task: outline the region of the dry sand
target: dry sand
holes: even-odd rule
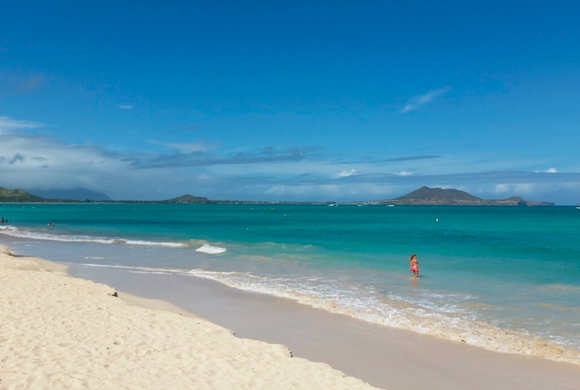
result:
[[[325,364],[292,357],[287,347],[237,337],[230,331],[168,304],[132,297],[134,303],[161,306],[165,310],[154,310],[133,305],[122,299],[112,296],[114,289],[106,285],[68,276],[64,266],[37,259],[15,256],[0,245],[0,389],[273,389],[369,389],[374,388],[355,378],[349,377]]]

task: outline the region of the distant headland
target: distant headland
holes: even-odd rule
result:
[[[281,201],[247,201],[225,200],[211,200],[206,197],[202,197],[186,194],[172,199],[155,201],[123,200],[116,201],[103,194],[99,194],[100,199],[72,199],[64,196],[58,199],[52,198],[50,199],[31,194],[21,189],[10,190],[0,187],[0,203],[140,203],[163,204],[299,204],[362,205],[471,205],[494,206],[554,206],[553,202],[537,201],[527,201],[518,196],[512,197],[506,199],[490,200],[479,198],[464,191],[453,189],[431,188],[424,186],[412,192],[397,198],[385,200],[350,202],[303,202]],[[83,192],[76,189],[76,194],[85,194],[90,192]]]

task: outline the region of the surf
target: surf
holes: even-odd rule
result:
[[[34,240],[65,242],[92,243],[108,245],[118,244],[122,244],[138,246],[157,246],[178,248],[187,246],[187,244],[178,242],[169,242],[157,241],[139,240],[123,238],[113,238],[93,236],[61,234],[49,233],[28,229],[24,229],[12,226],[0,226],[0,234],[4,234],[11,237],[24,238]]]

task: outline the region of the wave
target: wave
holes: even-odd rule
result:
[[[110,245],[111,244],[123,244],[141,246],[153,246],[172,247],[176,248],[181,247],[186,247],[188,244],[177,242],[162,242],[142,240],[137,240],[121,238],[94,237],[90,236],[61,234],[47,233],[40,231],[27,230],[12,226],[0,226],[0,233],[14,237],[40,240],[66,242],[73,242],[94,243]]]
[[[208,254],[215,254],[222,253],[226,252],[227,249],[222,247],[215,246],[209,245],[211,244],[204,243],[202,246],[196,249],[197,252],[202,252]]]
[[[352,294],[348,291],[334,290],[335,284],[326,291],[309,288],[306,281],[266,278],[247,273],[227,273],[196,269],[189,271],[191,275],[216,281],[233,288],[290,299],[299,303],[330,312],[349,316],[367,322],[402,329],[464,343],[497,352],[521,354],[580,365],[580,351],[574,346],[563,345],[534,336],[522,331],[503,329],[495,325],[480,321],[473,317],[471,313],[451,305],[436,306],[431,303],[419,301],[412,303],[398,296],[385,297],[369,291],[360,294],[359,286],[351,287],[357,294]]]
[[[151,267],[126,266],[122,265],[97,264],[92,263],[84,263],[83,266],[102,268],[111,268],[122,269],[127,270],[131,272],[140,271],[149,273],[164,274],[187,274],[187,271],[180,269],[153,268]],[[78,263],[70,263],[64,262],[64,264],[76,265]]]

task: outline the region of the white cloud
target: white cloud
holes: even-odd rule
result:
[[[533,194],[538,187],[543,186],[542,184],[522,183],[516,183],[512,184],[497,184],[493,193],[498,194],[509,194],[510,196],[517,195],[524,195],[522,196]]]
[[[38,128],[44,126],[44,124],[35,122],[19,120],[12,119],[5,116],[0,116],[0,134],[22,129],[27,129]]]
[[[429,91],[428,93],[412,97],[412,98],[407,101],[403,109],[402,108],[402,113],[407,113],[405,112],[413,111],[428,103],[437,97],[445,94],[452,89],[449,87],[444,87],[437,90]]]
[[[571,182],[548,182],[509,184],[497,184],[493,193],[504,198],[512,196],[522,196],[525,200],[548,201],[563,205],[569,205],[578,203],[578,194],[580,190],[580,181],[573,181]]]
[[[557,169],[553,167],[542,171],[534,171],[537,173],[558,173]]]
[[[134,108],[134,106],[132,105],[118,105],[118,107],[125,110],[129,110]]]
[[[400,176],[411,176],[412,174],[413,173],[404,170],[403,171],[397,172],[391,172],[389,173],[395,175]]]
[[[85,187],[99,191],[104,180],[113,181],[127,173],[130,162],[123,160],[127,156],[95,146],[76,145],[59,141],[53,138],[22,134],[19,130],[41,127],[40,123],[12,119],[7,117],[0,117],[0,172],[1,186],[8,188],[41,189]],[[119,180],[125,185],[129,186],[129,180]]]
[[[360,172],[358,172],[354,169],[349,169],[351,170],[344,170],[337,174],[332,177],[334,178],[338,178],[347,177],[360,174]]]

